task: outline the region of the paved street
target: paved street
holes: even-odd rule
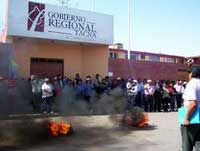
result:
[[[137,128],[131,129],[120,127],[115,123],[110,120],[109,116],[96,116],[68,117],[64,120],[70,121],[74,129],[74,134],[68,137],[56,138],[50,141],[35,145],[23,147],[1,147],[0,150],[2,151],[6,150],[29,151],[39,151],[37,150],[46,151],[128,151],[132,150],[143,151],[169,151],[167,150],[176,151],[181,151],[181,142],[180,135],[179,126],[177,122],[177,112],[172,112],[170,113],[150,113],[149,116],[150,120],[149,122],[151,126],[144,128],[139,129]],[[59,118],[54,119],[59,120]],[[60,118],[62,120],[64,118]]]

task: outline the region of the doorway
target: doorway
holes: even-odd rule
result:
[[[51,79],[52,80],[55,76],[59,75],[63,76],[64,72],[64,61],[63,59],[59,59],[43,58],[31,58],[30,71],[30,75],[36,75],[40,77],[40,78],[44,78],[47,77]]]

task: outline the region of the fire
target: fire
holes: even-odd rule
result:
[[[60,134],[66,135],[70,130],[70,127],[72,127],[68,124],[64,123],[60,123],[60,131],[59,129]]]
[[[126,112],[128,113],[125,113],[124,117],[123,115],[122,123],[128,126],[134,126],[140,128],[145,126],[149,124],[148,123],[149,118],[147,113],[142,112],[138,115],[139,114],[135,114],[131,112]]]
[[[50,121],[49,124],[50,134],[54,136],[58,136],[59,134],[64,135],[68,134],[70,132],[71,126],[70,124],[62,122],[56,122]]]
[[[137,127],[142,127],[146,125],[148,125],[148,118],[149,120],[148,115],[147,113],[142,113],[142,118],[140,122],[138,123]]]

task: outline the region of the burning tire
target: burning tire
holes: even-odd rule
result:
[[[123,117],[122,119],[122,123],[124,126],[133,127],[143,127],[147,125],[148,125],[148,114],[143,112],[143,109],[138,107],[133,107],[131,110],[127,111],[126,112]]]

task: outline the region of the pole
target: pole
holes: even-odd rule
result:
[[[130,59],[131,43],[131,0],[128,0],[128,59]]]
[[[92,9],[93,13],[95,10],[95,0],[93,0],[93,4]]]

